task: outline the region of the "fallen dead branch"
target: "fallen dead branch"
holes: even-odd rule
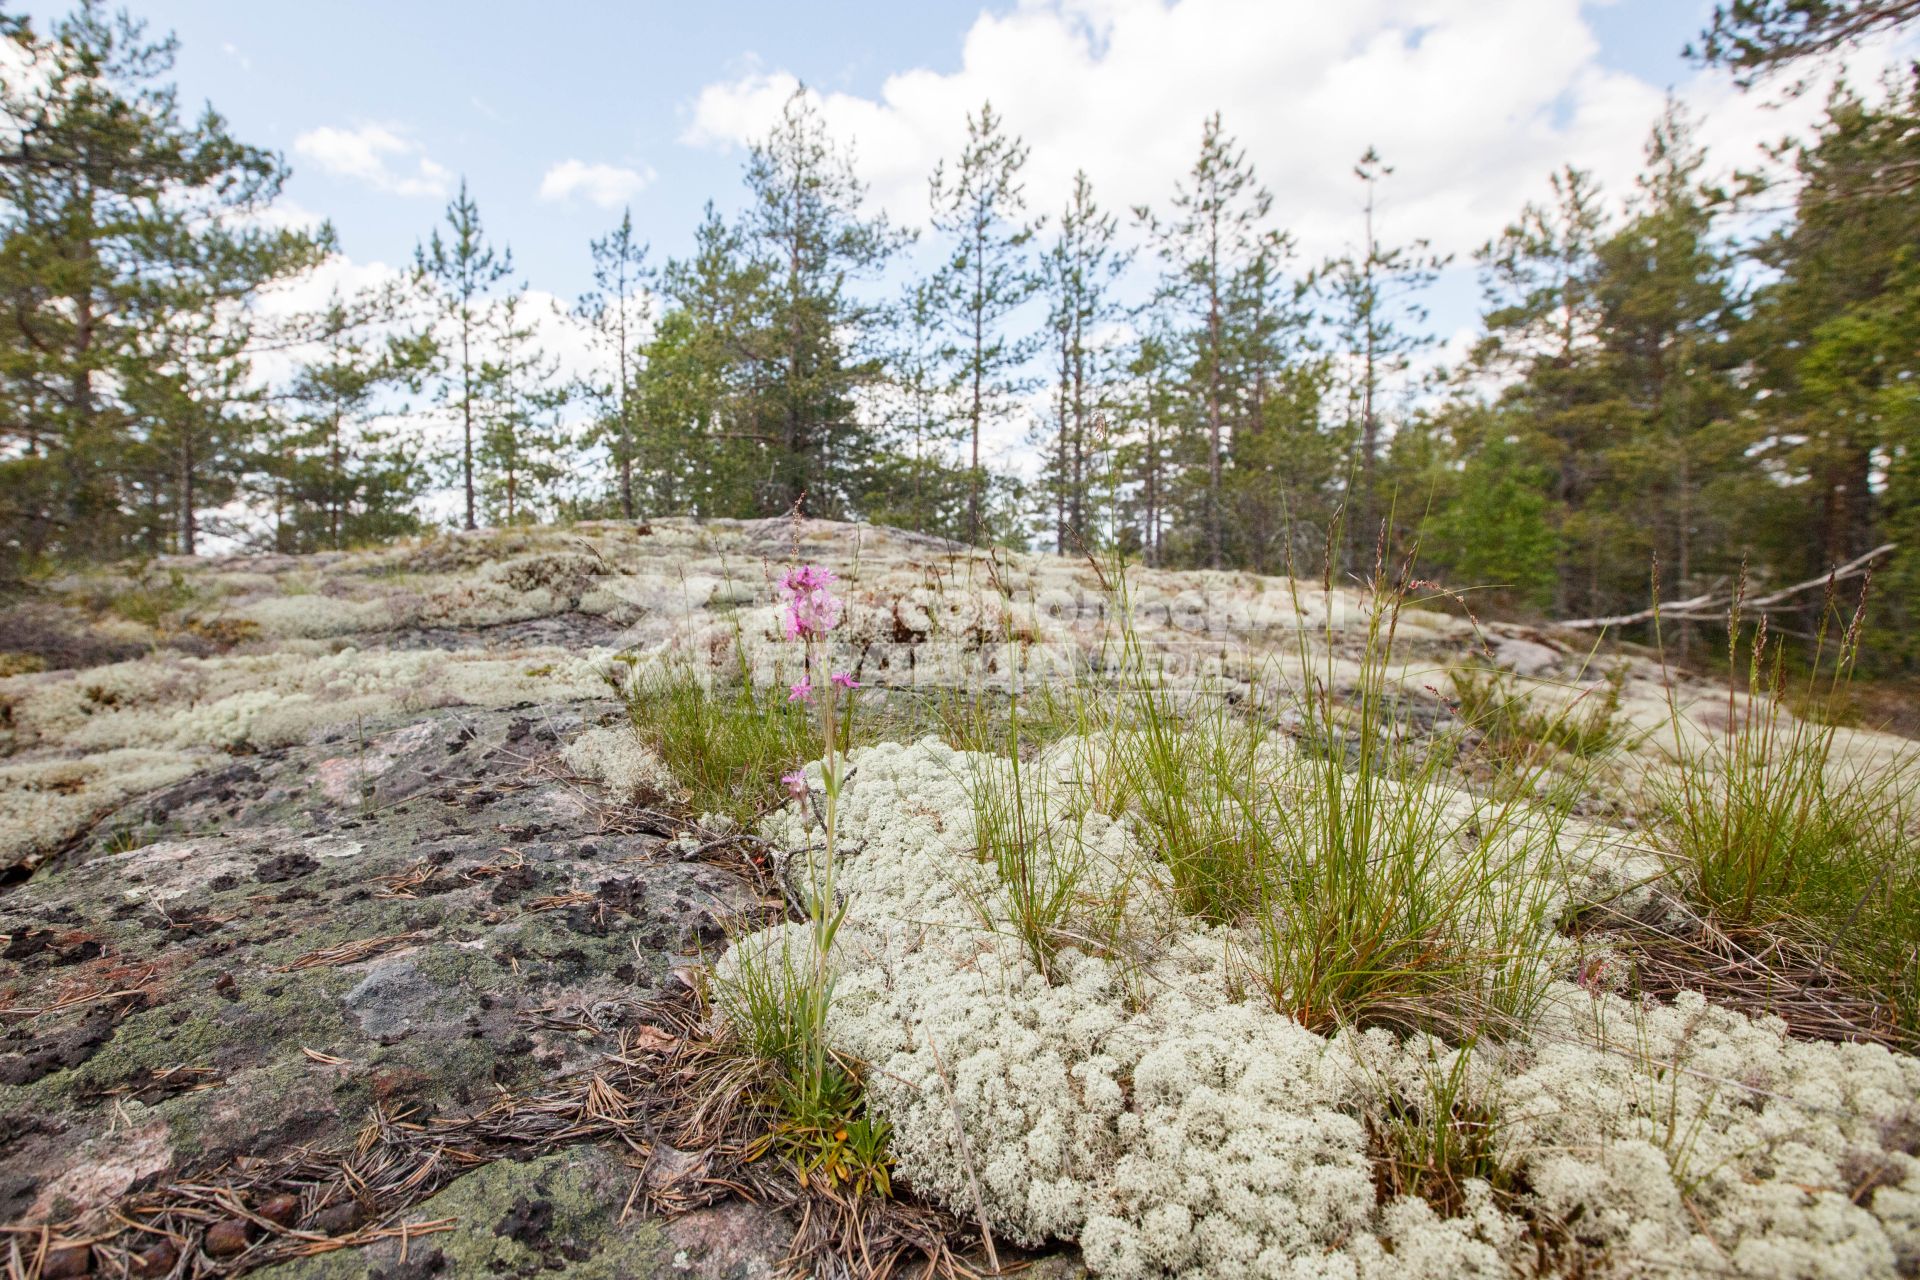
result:
[[[1653,620],[1656,616],[1669,621],[1724,621],[1735,599],[1735,591],[1705,593],[1686,599],[1663,602],[1633,613],[1554,622],[1557,628],[1593,630],[1633,625]],[[1826,573],[1761,596],[1741,600],[1740,605],[1743,614],[1761,614],[1786,606],[1799,596],[1866,573],[1875,561],[1897,549],[1898,543],[1886,543]]]

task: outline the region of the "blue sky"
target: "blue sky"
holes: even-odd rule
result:
[[[417,145],[436,163],[467,177],[492,232],[512,245],[519,268],[536,284],[567,296],[586,285],[587,241],[618,217],[580,199],[557,205],[537,198],[542,175],[567,157],[654,172],[656,178],[630,200],[637,223],[662,252],[683,249],[706,198],[731,201],[738,187],[739,155],[677,142],[699,88],[763,63],[795,68],[821,87],[865,93],[901,66],[950,66],[978,6],[941,1],[781,4],[525,4],[339,0],[317,5],[178,0],[138,4],[135,11],[180,36],[179,82],[187,100],[211,99],[244,138],[286,152],[296,168],[286,194],[301,206],[334,219],[349,254],[392,262],[407,254],[445,201],[381,191],[300,159],[295,139],[316,128],[384,124]]]
[[[378,128],[419,150],[387,155],[397,172],[418,175],[421,156],[447,175],[466,175],[495,237],[511,244],[520,270],[534,286],[570,297],[586,283],[586,240],[618,216],[586,199],[542,200],[539,193],[548,168],[570,159],[652,176],[630,199],[637,225],[661,254],[681,251],[706,198],[729,204],[738,196],[738,148],[684,141],[702,89],[755,75],[791,72],[826,93],[871,99],[893,74],[922,68],[944,76],[963,71],[963,41],[983,12],[1005,16],[1015,8],[944,0],[689,4],[525,4],[339,0],[317,5],[171,0],[134,6],[157,29],[173,29],[182,42],[177,78],[187,101],[213,101],[245,138],[288,153],[295,171],[286,194],[297,207],[333,218],[348,254],[358,260],[401,262],[444,204],[425,180],[399,191],[325,168],[296,144],[315,131]],[[1598,42],[1597,62],[1663,89],[1689,77],[1679,48],[1699,27],[1706,0],[1623,0],[1579,9]],[[1197,120],[1169,126],[1193,134]]]

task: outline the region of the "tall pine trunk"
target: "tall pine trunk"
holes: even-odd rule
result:
[[[470,343],[471,325],[470,318],[463,307],[461,329],[463,448],[463,474],[465,505],[465,529],[471,530],[477,529],[475,487],[474,478],[471,359]]]

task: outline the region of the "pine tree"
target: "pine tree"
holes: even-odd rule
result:
[[[1744,449],[1731,416],[1739,352],[1728,339],[1740,315],[1729,262],[1715,235],[1713,202],[1697,178],[1704,160],[1679,109],[1671,103],[1651,133],[1632,217],[1599,247],[1596,289],[1601,341],[1614,393],[1626,406],[1606,454],[1607,486],[1599,500],[1612,517],[1605,523],[1604,570],[1619,604],[1644,603],[1646,565],[1657,557],[1665,584],[1688,594],[1701,588],[1701,573],[1731,573],[1739,567],[1730,520],[1736,506],[1726,484],[1764,480],[1741,463]]]
[[[1008,335],[1005,322],[1038,290],[1039,280],[1028,262],[1028,247],[1040,223],[1025,219],[1026,199],[1021,175],[1029,150],[1017,136],[1008,134],[990,102],[967,118],[968,139],[952,169],[938,163],[929,184],[933,229],[952,240],[952,251],[940,275],[957,386],[969,436],[970,481],[966,528],[967,541],[978,544],[983,535],[986,480],[981,461],[982,433],[1011,415],[1015,399],[1031,385],[1022,368],[1039,348],[1035,337]]]
[[[1749,87],[1773,72],[1854,45],[1874,35],[1920,21],[1920,0],[1728,0],[1715,6],[1709,27],[1702,33],[1698,46],[1689,45],[1687,55],[1706,64],[1731,68],[1742,87]],[[1897,180],[1912,186],[1920,179],[1902,175]]]
[[[1316,282],[1330,308],[1328,317],[1344,367],[1345,415],[1343,430],[1351,452],[1345,517],[1349,558],[1365,563],[1383,530],[1383,511],[1378,472],[1389,428],[1386,418],[1390,398],[1406,392],[1414,357],[1436,341],[1424,328],[1427,313],[1417,297],[1446,265],[1447,258],[1433,255],[1426,241],[1417,239],[1402,247],[1382,244],[1376,226],[1378,184],[1394,171],[1369,147],[1353,170],[1366,191],[1360,248],[1326,263],[1316,274]]]
[[[941,294],[934,281],[909,281],[895,310],[894,339],[888,356],[889,382],[885,422],[887,454],[864,508],[871,520],[956,539],[965,537],[972,483],[970,472],[953,461],[960,439],[946,363]]]
[[[1176,356],[1177,340],[1164,315],[1150,312],[1127,367],[1128,389],[1122,401],[1124,418],[1132,427],[1118,451],[1117,472],[1127,479],[1137,544],[1122,549],[1137,551],[1149,566],[1166,564],[1165,532],[1172,513],[1168,497],[1179,469],[1170,442],[1174,437],[1179,409],[1180,370]]]
[[[414,439],[400,425],[407,407],[393,396],[418,389],[434,354],[427,334],[398,331],[399,300],[393,288],[378,288],[343,297],[338,291],[302,327],[312,354],[303,360],[282,397],[291,408],[259,462],[273,516],[273,548],[282,552],[344,549],[352,544],[410,533],[420,525],[412,505],[424,492],[429,479]]]
[[[661,460],[643,471],[647,509],[660,514],[688,514],[703,518],[731,512],[729,483],[722,465],[724,457],[718,449],[720,412],[723,396],[719,375],[724,365],[710,354],[711,336],[688,311],[677,307],[665,311],[642,351],[634,393],[635,408],[643,424],[642,453]]]
[[[1610,378],[1600,335],[1603,317],[1598,295],[1599,247],[1608,237],[1607,217],[1597,188],[1589,174],[1570,166],[1551,178],[1552,202],[1526,205],[1518,219],[1477,252],[1486,300],[1485,331],[1469,362],[1470,373],[1506,382],[1500,401],[1516,438],[1515,450],[1551,474],[1549,520],[1562,536],[1556,537],[1553,609],[1564,616],[1592,612],[1601,606],[1579,588],[1580,566],[1599,550],[1587,527],[1606,512],[1588,511],[1601,482],[1611,434],[1628,409]]]
[[[256,334],[249,302],[262,288],[316,263],[330,245],[331,233],[272,229],[252,217],[276,199],[287,172],[277,155],[239,142],[211,107],[190,122],[183,118],[170,74],[178,47],[172,37],[149,41],[142,23],[85,0],[42,38],[26,20],[10,20],[7,33],[36,72],[0,83],[0,130],[8,139],[0,176],[0,347],[1,400],[10,410],[0,443],[0,523],[6,558],[115,554],[134,545],[195,549],[200,508],[229,491],[255,414],[241,405],[250,393],[246,365]]]
[[[1900,549],[1876,571],[1872,636],[1878,649],[1912,663],[1920,656],[1920,427],[1920,187],[1903,179],[1920,168],[1920,75],[1910,71],[1906,83],[1890,83],[1882,100],[1870,103],[1851,90],[1837,89],[1814,136],[1790,152],[1798,177],[1793,221],[1762,242],[1755,256],[1775,277],[1758,291],[1744,345],[1758,366],[1742,414],[1756,423],[1750,450],[1759,463],[1789,482],[1772,488],[1773,505],[1755,512],[1748,525],[1784,581],[1803,580],[1890,541]]]
[[[464,496],[464,528],[476,529],[478,513],[475,474],[478,379],[483,346],[491,315],[493,288],[513,273],[510,248],[494,249],[485,238],[478,209],[463,178],[458,194],[445,208],[446,239],[437,227],[426,243],[415,248],[416,275],[430,290],[441,354],[437,398],[442,410],[460,422],[461,438],[457,474]]]
[[[1322,429],[1321,416],[1333,366],[1313,341],[1306,285],[1287,276],[1285,266],[1293,257],[1292,238],[1271,229],[1261,234],[1249,259],[1232,276],[1228,307],[1230,410],[1229,462],[1224,497],[1229,519],[1230,552],[1235,563],[1267,572],[1317,572],[1333,510],[1333,489],[1340,459],[1335,440]]]
[[[756,429],[751,417],[753,367],[767,345],[756,336],[767,268],[746,258],[742,234],[709,203],[695,232],[695,252],[687,259],[670,261],[662,277],[669,304],[642,356],[640,405],[645,450],[656,466],[648,472],[656,509],[709,517],[759,515],[774,475],[774,455],[782,440]]]
[[[1095,202],[1089,178],[1078,172],[1052,242],[1041,260],[1041,276],[1049,304],[1049,326],[1057,359],[1055,436],[1048,464],[1055,501],[1054,539],[1057,550],[1066,553],[1091,545],[1095,456],[1104,447],[1119,352],[1112,336],[1127,312],[1115,293],[1133,255],[1117,245],[1118,219]]]
[[[490,522],[510,525],[536,522],[555,511],[559,483],[570,475],[570,439],[559,417],[568,401],[567,389],[559,377],[558,361],[538,349],[535,331],[523,313],[524,295],[515,292],[504,299],[489,337],[489,352],[477,368],[474,383],[474,403],[477,432],[476,462],[485,509]]]
[[[1160,300],[1178,310],[1187,324],[1189,393],[1197,409],[1205,481],[1199,515],[1205,544],[1204,562],[1213,569],[1226,566],[1224,474],[1230,446],[1233,353],[1236,345],[1232,295],[1235,277],[1266,243],[1264,226],[1273,201],[1233,139],[1226,135],[1218,111],[1204,123],[1200,152],[1187,178],[1175,190],[1172,220],[1162,225],[1145,208],[1135,211],[1153,234],[1163,266]]]
[[[854,393],[881,378],[880,330],[886,309],[858,288],[879,276],[905,238],[883,218],[864,215],[865,187],[854,174],[851,156],[831,139],[812,97],[802,86],[790,96],[770,132],[751,149],[746,171],[749,202],[728,245],[726,260],[706,272],[715,331],[728,350],[730,397],[728,434],[760,446],[751,501],[762,514],[788,509],[805,497],[816,515],[848,515],[874,451],[873,431],[859,414]]]
[[[650,312],[652,273],[646,262],[648,247],[634,238],[630,208],[624,211],[620,225],[605,236],[591,241],[594,288],[581,298],[574,314],[587,325],[608,365],[602,378],[585,389],[598,408],[597,437],[606,443],[615,466],[620,509],[623,519],[634,520],[637,512],[634,473],[635,462],[641,455],[641,430],[636,411],[634,384],[639,371],[636,364],[641,336]]]
[[[1524,414],[1505,409],[1475,405],[1454,407],[1446,416],[1459,467],[1442,469],[1449,486],[1434,495],[1434,512],[1422,531],[1421,554],[1445,566],[1449,580],[1458,588],[1485,592],[1498,603],[1534,610],[1548,607],[1557,585],[1558,537],[1550,522],[1549,473],[1527,451],[1516,428],[1523,429]]]

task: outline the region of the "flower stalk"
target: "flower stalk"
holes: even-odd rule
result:
[[[810,843],[807,848],[808,901],[813,947],[813,968],[806,1022],[812,1034],[805,1048],[804,1089],[817,1093],[833,1088],[825,1027],[833,986],[830,958],[834,937],[845,915],[845,906],[837,903],[835,876],[837,860],[837,810],[845,773],[840,733],[840,695],[850,697],[860,684],[847,672],[832,672],[824,681],[815,678],[829,663],[829,633],[839,623],[845,606],[831,591],[838,578],[832,571],[816,564],[789,569],[779,583],[785,602],[783,625],[786,638],[804,645],[804,675],[790,687],[789,700],[807,703],[817,709],[821,743],[822,795],[816,812],[824,832],[818,855]],[[810,799],[805,773],[796,770],[781,779],[794,799]]]

